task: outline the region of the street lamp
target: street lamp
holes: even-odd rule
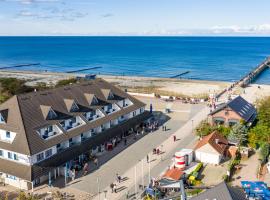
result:
[[[137,171],[136,166],[135,164],[134,175],[135,189],[135,199],[137,199]]]
[[[98,199],[100,200],[100,191],[99,178],[97,176],[97,180],[98,192]]]
[[[104,192],[104,200],[106,200],[107,192],[107,190],[102,191]]]
[[[144,187],[144,170],[143,166],[144,162],[142,161],[144,161],[142,158],[141,163],[142,177],[142,191]]]
[[[163,145],[161,145],[160,153],[161,155],[161,161],[163,161],[163,156],[162,158],[163,150]]]
[[[150,167],[151,163],[151,160],[149,155],[148,169],[148,181],[149,185],[151,181],[151,176],[150,171],[151,165]]]
[[[193,132],[193,119],[191,120],[192,124],[192,134]]]

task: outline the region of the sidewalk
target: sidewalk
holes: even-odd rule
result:
[[[165,159],[170,161],[171,155],[178,149],[179,141],[186,146],[193,140],[195,139],[195,136],[190,137],[192,134],[192,126],[195,127],[204,119],[206,118],[209,111],[207,107],[203,109],[196,115],[191,119],[181,128],[175,132],[176,138],[177,136],[178,141],[174,142],[172,137],[170,137],[163,142],[159,147],[163,153],[160,155],[153,155],[152,152],[148,152],[148,155],[150,155],[150,164],[146,163],[146,158],[144,158],[127,171],[122,175],[126,180],[116,185],[117,193],[111,193],[111,190],[109,186],[104,190],[100,191],[100,195],[98,195],[93,199],[98,200],[104,199],[111,200],[121,199],[126,196],[128,190],[137,185],[137,186],[143,184],[142,177],[149,176],[148,172],[150,167],[150,171],[156,166],[164,161]],[[139,189],[137,187],[133,189],[138,193]],[[186,138],[189,138],[189,141],[184,142]],[[148,182],[145,182],[144,185],[148,185]],[[164,168],[160,170],[165,170]],[[106,198],[105,196],[106,193]],[[134,196],[135,198],[135,193]]]

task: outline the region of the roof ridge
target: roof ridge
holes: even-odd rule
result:
[[[56,90],[65,88],[73,86],[75,87],[78,86],[88,83],[95,83],[97,81],[101,81],[99,80],[106,81],[101,78],[95,78],[97,79],[89,80],[85,80],[80,82],[74,83],[67,85],[65,85],[57,87],[49,88],[44,90],[36,91],[29,92],[18,94],[17,93],[18,98],[19,96],[20,98],[28,95],[37,94],[49,92]]]
[[[221,184],[223,183],[224,184],[226,189],[230,195],[231,200],[233,200],[231,192],[232,191],[228,188],[231,186],[228,186],[228,185],[224,180]]]
[[[27,150],[29,155],[31,155],[31,152],[29,146],[30,148],[29,143],[28,135],[26,133],[25,125],[24,120],[21,113],[21,108],[20,103],[18,97],[18,95],[14,95],[14,98],[16,98],[16,101],[18,105],[19,113],[20,117],[22,121],[23,131],[26,139],[27,145]]]

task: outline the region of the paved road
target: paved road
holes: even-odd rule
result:
[[[134,166],[148,154],[146,153],[152,152],[152,149],[156,147],[166,140],[174,133],[182,127],[187,125],[184,125],[189,119],[195,116],[198,111],[206,109],[204,105],[191,105],[193,106],[183,104],[181,109],[178,110],[180,111],[182,110],[186,112],[177,112],[169,114],[171,118],[166,124],[170,130],[166,132],[159,130],[153,133],[147,135],[114,157],[103,165],[97,170],[90,174],[82,178],[75,181],[76,183],[70,185],[70,187],[92,194],[96,194],[100,191],[109,190],[108,186],[116,180],[115,175],[117,173],[121,174],[124,177],[126,173],[129,180],[122,183],[124,187],[128,187],[128,182],[132,182],[133,179],[131,175],[127,173],[129,170],[134,169]],[[185,140],[178,142],[181,143],[186,143],[195,138],[192,135],[187,141]],[[118,195],[123,194],[128,190],[126,189],[118,193]],[[138,175],[141,168],[138,168]],[[188,107],[189,111],[186,113]],[[165,166],[168,164],[164,164]]]
[[[209,112],[208,108],[204,107],[203,109],[199,111],[196,115],[189,120],[180,128],[173,133],[178,137],[179,141],[173,142],[172,136],[163,141],[159,147],[163,146],[161,150],[165,152],[161,156],[163,157],[155,155],[151,156],[151,160],[155,160],[150,165],[151,176],[155,176],[160,175],[162,171],[166,170],[166,169],[172,161],[172,157],[175,152],[180,149],[188,147],[191,143],[195,141],[196,138],[192,132],[192,123],[194,127],[199,124],[200,121],[206,118],[206,117]],[[148,165],[144,158],[147,153],[151,155],[152,147],[146,146],[145,148],[141,149],[142,153],[140,158],[139,156],[138,158],[137,151],[132,158],[133,162],[131,166],[124,174],[123,177],[127,177],[127,180],[117,185],[119,192],[115,193],[111,193],[109,186],[104,190],[109,191],[107,194],[106,199],[125,199],[128,190],[130,195],[135,192],[135,186],[134,188],[135,182],[137,186],[142,183],[142,173],[146,177],[148,177]],[[105,194],[103,191],[100,195],[95,197],[96,200],[105,199]],[[128,161],[124,164],[129,165]],[[137,160],[142,160],[143,157],[143,162],[139,161]],[[148,140],[147,143],[148,145],[150,140]],[[137,190],[137,194],[139,191],[136,186]],[[134,178],[136,173],[136,179]],[[144,164],[142,168],[142,163]]]

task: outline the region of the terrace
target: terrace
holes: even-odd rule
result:
[[[55,136],[62,133],[62,132],[58,126],[56,125],[49,125],[47,126],[42,128],[38,130],[37,131],[40,136],[41,137],[46,140],[49,139],[50,139]]]
[[[67,131],[68,131],[81,125],[85,123],[79,116],[75,116],[71,118],[63,121],[60,123],[63,129]]]

